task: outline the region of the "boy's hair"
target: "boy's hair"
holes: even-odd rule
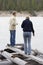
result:
[[[16,12],[11,13],[14,15],[16,15]]]

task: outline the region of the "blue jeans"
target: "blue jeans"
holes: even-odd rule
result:
[[[15,36],[16,30],[10,30],[10,42],[11,46],[14,46],[15,44]]]
[[[31,52],[31,32],[23,32],[24,42],[24,48],[25,54],[30,54]],[[27,44],[27,42],[28,42],[28,43]]]

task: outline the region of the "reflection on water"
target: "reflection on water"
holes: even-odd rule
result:
[[[33,23],[33,24],[35,31],[35,36],[34,37],[32,36],[31,42],[31,46],[33,49],[37,49],[42,52],[43,52],[43,17],[30,17],[30,18]],[[4,47],[8,44],[6,43],[10,43],[9,39],[10,40],[9,25],[9,21],[11,17],[0,17],[0,50],[6,48]],[[23,43],[23,33],[21,27],[21,25],[22,21],[26,18],[24,17],[17,17],[17,22],[18,24],[16,28],[16,43]]]

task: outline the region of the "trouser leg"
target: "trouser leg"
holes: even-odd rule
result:
[[[13,34],[13,45],[15,45],[15,39],[16,31],[14,29]]]
[[[25,33],[24,33],[23,37],[24,35],[24,51],[26,55],[27,53],[27,39]]]
[[[12,33],[13,33],[10,29],[10,44],[11,46],[13,42],[12,41],[12,35],[13,37]]]
[[[14,46],[15,44],[15,33],[16,31],[15,30],[11,30],[10,33],[10,42],[11,46]]]
[[[28,41],[28,54],[32,53],[31,52],[31,34],[29,34]]]

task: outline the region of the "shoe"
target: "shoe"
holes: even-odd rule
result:
[[[26,55],[28,54],[26,53],[25,53]]]

